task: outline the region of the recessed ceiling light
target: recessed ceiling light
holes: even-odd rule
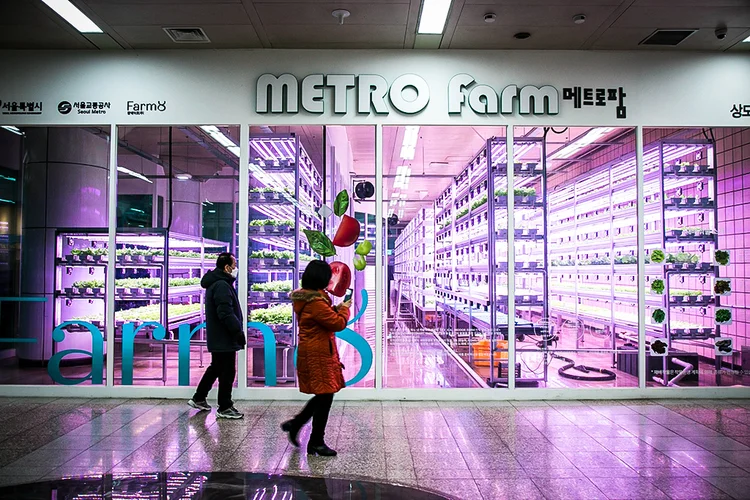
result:
[[[574,16],[573,17],[573,22],[576,24],[583,24],[586,20],[586,16],[583,14],[578,14]]]
[[[423,0],[417,34],[442,34],[445,26],[452,2],[451,0]]]
[[[67,0],[41,0],[76,29],[82,33],[101,33],[103,32],[97,25],[75,6]]]
[[[496,14],[492,13],[488,13],[484,15],[484,19],[485,23],[493,23],[495,22],[497,18]]]
[[[192,178],[191,174],[187,173],[179,173],[175,175],[175,178],[182,181],[190,180]]]
[[[520,32],[513,35],[516,39],[522,40],[530,38],[531,34],[527,32]]]

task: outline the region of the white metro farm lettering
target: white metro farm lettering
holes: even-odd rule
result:
[[[307,76],[300,81],[292,74],[287,73],[279,75],[264,74],[259,77],[256,84],[256,113],[280,113],[295,114],[302,110],[314,114],[324,114],[327,105],[334,114],[346,115],[350,88],[356,93],[356,113],[361,114],[389,114],[392,108],[403,114],[415,114],[424,110],[430,102],[430,87],[425,79],[415,74],[407,74],[397,77],[390,85],[384,77],[372,74],[352,75],[331,75],[315,74]],[[539,87],[531,85],[522,86],[508,85],[499,94],[490,85],[478,84],[472,76],[467,74],[459,74],[450,79],[448,86],[448,114],[461,114],[465,106],[478,114],[512,114],[517,110],[518,114],[553,115],[559,114],[559,91],[549,84]]]

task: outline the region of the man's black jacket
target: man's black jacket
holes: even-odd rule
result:
[[[201,286],[206,289],[205,304],[207,339],[207,347],[209,352],[232,352],[241,350],[245,344],[245,340],[242,316],[239,300],[233,286],[235,279],[221,269],[214,269],[206,274],[201,281]]]

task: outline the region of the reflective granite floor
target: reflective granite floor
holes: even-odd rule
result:
[[[298,476],[370,480],[424,488],[459,499],[546,498],[663,499],[750,498],[750,400],[473,403],[334,403],[327,441],[341,453],[336,459],[309,458],[289,445],[277,425],[299,408],[299,403],[238,403],[246,415],[245,421],[216,421],[214,413],[199,413],[180,401],[136,400],[24,399],[0,399],[0,483],[7,485],[74,475],[196,471],[243,471]]]
[[[0,498],[18,500],[42,500],[103,498],[131,499],[210,500],[245,499],[259,500],[268,499],[292,500],[297,499],[315,500],[332,499],[396,499],[419,500],[443,500],[445,497],[413,488],[367,481],[312,477],[273,475],[256,473],[216,472],[163,472],[159,473],[119,473],[69,477],[26,484],[0,487]]]

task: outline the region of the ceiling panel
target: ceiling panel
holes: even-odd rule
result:
[[[325,44],[348,44],[352,47],[377,47],[383,44],[397,44],[402,47],[405,34],[405,26],[331,25],[324,25],[312,27],[289,25],[274,25],[272,26],[265,26],[269,39],[275,48],[294,47],[317,48]]]
[[[249,24],[250,20],[243,5],[239,3],[169,4],[111,4],[89,2],[88,5],[94,13],[100,17],[110,26],[146,26],[150,25],[167,26],[184,25],[182,26],[221,25]]]
[[[54,27],[46,27],[43,29],[33,29],[34,27],[27,25],[21,25],[19,26],[4,26],[0,27],[0,48],[7,49],[46,49],[52,47],[56,49],[96,49],[93,45],[84,39],[78,37],[62,29]],[[32,37],[28,34],[33,30],[34,34]]]
[[[513,26],[542,27],[572,26],[589,29],[601,25],[616,8],[616,5],[606,6],[591,6],[587,7],[575,4],[571,6],[556,6],[530,5],[523,8],[510,7],[490,8],[484,5],[465,5],[461,12],[458,26]],[[587,20],[583,25],[575,25],[572,20],[573,16],[585,12]],[[498,16],[494,23],[489,24],[484,21],[484,14],[492,12]]]
[[[242,48],[413,48],[421,0],[140,0],[71,0],[103,28],[106,34],[127,48],[147,49]],[[618,50],[653,49],[636,45],[657,28],[703,28],[677,47],[666,50],[750,51],[750,44],[741,43],[750,33],[750,0],[453,0],[453,7],[440,48],[477,49],[601,49]],[[39,0],[0,0],[0,26],[7,26],[0,34],[0,49],[74,49],[95,47]],[[161,27],[196,27],[203,27],[213,44],[174,44],[161,31]],[[339,8],[350,10],[351,15],[340,27],[330,12]],[[729,36],[723,41],[716,40],[712,30],[721,25],[730,26]],[[581,13],[588,17],[583,25],[573,25],[572,16]],[[490,11],[498,16],[496,23],[486,24],[482,17]],[[527,30],[532,36],[527,40],[515,40],[512,34]]]
[[[262,23],[266,25],[339,25],[339,20],[331,15],[334,10],[342,7],[341,4],[301,2],[276,2],[256,2],[254,5]],[[406,25],[409,11],[409,3],[396,3],[380,4],[375,2],[348,7],[352,15],[344,20],[344,25]]]
[[[168,36],[160,26],[114,26],[113,28],[121,38],[134,49],[172,49],[176,47],[190,49],[223,48],[261,48],[262,45],[252,25],[245,25],[217,26],[201,25],[211,42],[210,44],[192,43],[178,45]]]
[[[519,27],[513,26],[494,26],[458,27],[453,36],[450,48],[465,49],[544,49],[549,48],[574,50],[582,47],[584,43],[593,32],[593,29],[578,29],[581,27],[575,25],[571,27],[550,27],[543,30],[532,30],[524,26]],[[531,38],[524,40],[516,40],[513,35],[520,31],[530,31],[532,34]]]
[[[611,28],[595,41],[593,49],[621,50],[625,48],[643,50],[725,50],[736,44],[740,46],[745,45],[750,50],[750,44],[737,43],[743,39],[741,35],[746,34],[746,29],[734,28],[729,28],[727,38],[719,41],[715,36],[713,28],[702,29],[692,35],[677,46],[672,47],[637,45],[643,40],[654,32],[658,28]]]
[[[750,27],[750,0],[744,6],[727,7],[707,6],[695,6],[679,9],[672,7],[632,6],[615,21],[612,27],[625,28],[641,27],[645,25],[652,26],[658,26],[665,29],[672,28],[714,28],[721,24],[730,27]]]

